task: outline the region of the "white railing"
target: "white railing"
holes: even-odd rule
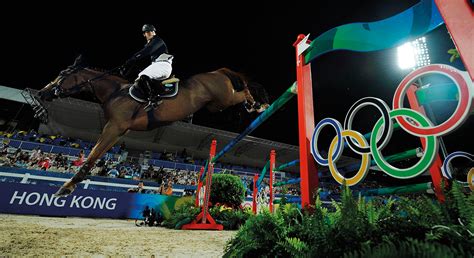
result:
[[[48,176],[33,175],[29,173],[22,174],[5,172],[0,172],[0,177],[10,177],[21,178],[21,183],[25,184],[30,183],[30,179],[42,180],[56,182],[64,182],[68,180],[67,178],[54,177]],[[137,187],[137,185],[133,184],[111,183],[109,182],[93,181],[86,179],[79,185],[83,185],[83,189],[87,189],[91,185],[105,186],[125,188],[128,189]],[[178,193],[183,196],[185,189],[173,189],[173,193]],[[144,189],[147,189],[157,191],[159,190],[159,187],[144,186]]]

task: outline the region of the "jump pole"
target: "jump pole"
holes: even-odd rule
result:
[[[443,178],[442,174],[441,169],[443,163],[438,152],[436,154],[435,160],[429,169],[433,184],[434,191],[438,201],[443,202],[445,201],[445,197],[443,193],[442,184]],[[417,111],[426,116],[426,113],[423,107],[419,103],[416,94],[418,88],[416,85],[412,84],[408,89],[406,94],[409,102],[410,108]],[[426,147],[426,141],[420,137],[421,143],[424,150]]]
[[[236,144],[246,136],[252,132],[260,125],[284,105],[297,93],[297,89],[296,82],[295,82],[276,100],[259,116],[239,135],[226,145],[220,152],[216,154],[212,161],[214,163],[221,157],[226,153],[232,149]],[[201,182],[206,174],[206,171],[201,178]]]
[[[269,187],[270,192],[269,203],[269,209],[270,213],[273,213],[273,204],[274,196],[273,187],[274,175],[273,171],[275,167],[276,154],[275,150],[271,150],[270,157],[270,163],[269,174],[270,178]]]
[[[293,45],[296,50],[296,56],[298,103],[298,117],[299,139],[300,178],[301,178],[300,186],[301,190],[301,201],[302,209],[314,203],[313,193],[315,193],[318,187],[319,182],[316,162],[312,156],[310,151],[311,149],[310,144],[315,125],[314,119],[313,100],[311,69],[311,63],[305,64],[305,58],[303,54],[305,49],[310,42],[305,35],[300,34]]]
[[[258,191],[257,182],[259,177],[256,173],[253,178],[253,195],[252,210],[253,214],[257,214],[257,195]]]
[[[474,80],[474,49],[473,45],[474,39],[474,4],[468,0],[434,0],[444,20],[451,37],[469,74],[470,74],[471,80]]]
[[[212,175],[214,167],[214,163],[210,161],[207,167],[208,168],[206,180],[205,196],[203,205],[201,211],[198,215],[195,220],[188,224],[183,225],[181,229],[189,230],[187,229],[196,230],[223,230],[223,225],[217,224],[209,213],[209,201],[211,189],[212,179]],[[210,151],[209,160],[213,160],[216,152],[216,140],[212,140]]]
[[[196,193],[196,195],[195,206],[198,207],[200,206],[199,201],[200,195],[200,191],[203,185],[202,181],[200,179],[202,175],[204,172],[204,166],[201,166],[199,175],[198,180],[197,188]]]

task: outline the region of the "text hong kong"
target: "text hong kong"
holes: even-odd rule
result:
[[[115,210],[117,203],[117,198],[94,197],[88,196],[83,196],[75,195],[70,198],[62,198],[54,197],[53,194],[34,192],[24,192],[15,191],[11,197],[9,203],[15,205],[39,206],[56,207],[66,207],[73,208],[86,209]]]

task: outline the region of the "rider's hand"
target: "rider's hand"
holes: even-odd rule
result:
[[[135,59],[131,58],[132,59],[128,59],[123,66],[124,67],[128,67],[132,66],[135,61]]]
[[[123,65],[123,66],[119,68],[119,72],[122,77],[126,78],[127,76],[128,71],[128,67],[125,65]]]
[[[126,61],[125,65],[126,67],[128,66],[132,66],[138,59],[138,57],[136,56],[132,56],[131,58]]]

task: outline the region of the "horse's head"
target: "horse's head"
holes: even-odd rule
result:
[[[245,107],[249,113],[255,111],[259,112],[260,113],[266,110],[269,106],[269,97],[267,92],[264,87],[260,84],[255,82],[248,82],[247,85],[247,90],[248,88],[250,94],[247,97],[247,102],[245,106]]]
[[[81,65],[83,60],[81,56],[78,56],[73,64],[66,69],[60,72],[58,76],[51,82],[41,89],[38,94],[42,100],[50,101],[55,98],[60,97],[66,97],[78,92],[81,91],[83,85],[86,81],[80,73],[85,67]]]

